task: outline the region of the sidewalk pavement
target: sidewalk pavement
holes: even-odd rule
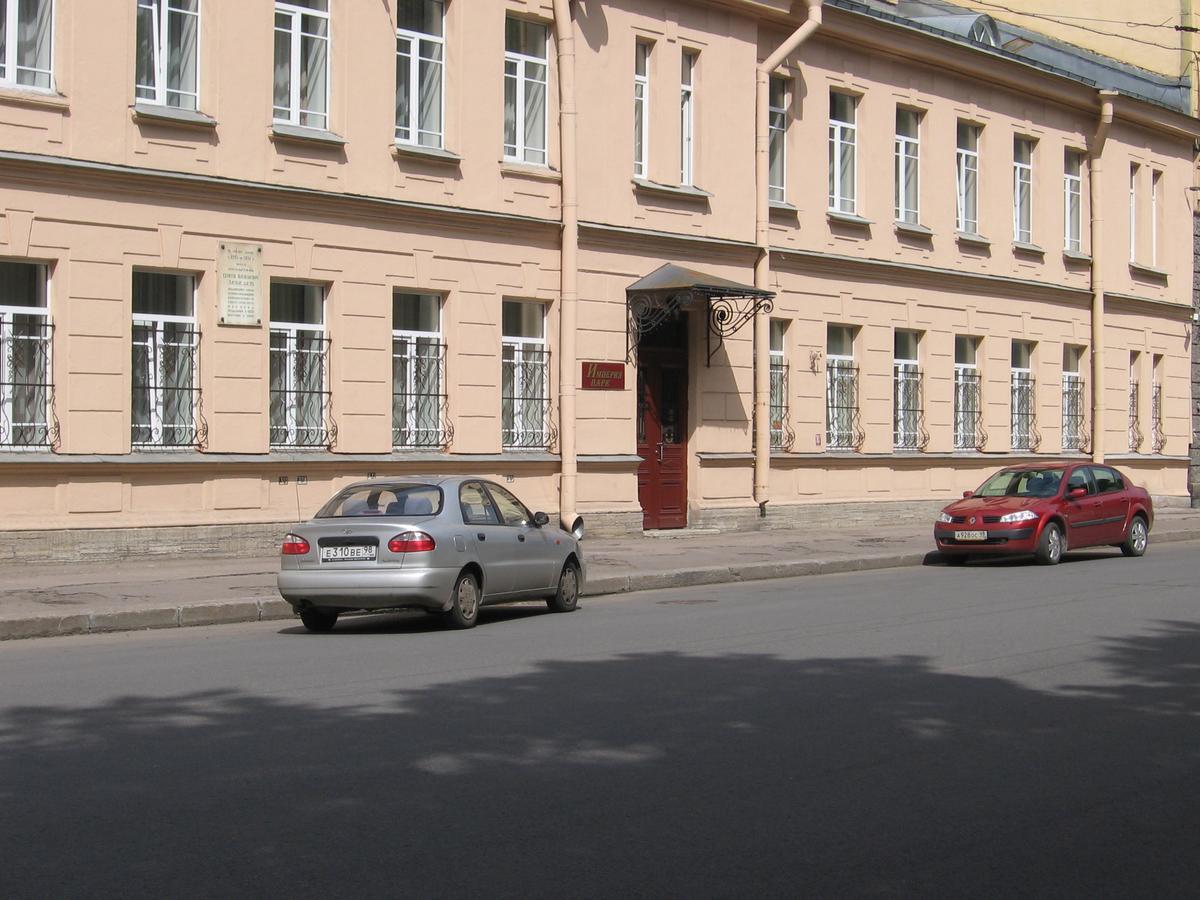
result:
[[[0,565],[0,640],[293,618],[292,610],[275,590],[276,556],[250,559],[122,560],[70,564]],[[932,522],[913,521],[872,527],[859,522],[843,527],[726,532],[684,530],[621,538],[593,538],[584,540],[588,579],[583,595],[588,596],[694,585],[724,583],[917,565],[938,559],[932,544]],[[1169,508],[1159,510],[1151,536],[1151,554],[1156,544],[1200,540],[1200,510]]]

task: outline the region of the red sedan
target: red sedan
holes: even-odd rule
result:
[[[1088,463],[1025,464],[1004,469],[991,476],[977,491],[964,493],[964,498],[943,509],[933,529],[937,548],[951,564],[963,564],[972,556],[1033,554],[1040,564],[1056,565],[1066,550],[1100,546],[1118,546],[1127,557],[1144,555],[1153,521],[1153,506],[1149,493],[1112,467]]]

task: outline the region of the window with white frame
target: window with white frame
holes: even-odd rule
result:
[[[649,120],[648,116],[650,91],[649,72],[651,43],[639,40],[635,44],[634,91],[634,177],[646,178],[648,168]]]
[[[330,19],[327,0],[275,0],[273,114],[275,122],[319,129],[328,129]]]
[[[196,418],[199,395],[197,360],[199,337],[194,314],[195,279],[191,275],[135,271],[133,277],[131,442],[134,447],[189,447],[197,444]]]
[[[152,104],[194,111],[198,109],[198,76],[200,16],[200,0],[137,0],[136,47],[136,100]]]
[[[1150,199],[1151,203],[1150,218],[1151,235],[1150,258],[1151,265],[1157,266],[1159,262],[1159,241],[1160,231],[1161,189],[1162,171],[1152,170],[1151,175],[1151,182]]]
[[[919,354],[920,333],[914,331],[897,329],[894,333],[893,396],[894,447],[898,449],[916,449],[921,445],[923,411]]]
[[[1152,452],[1156,454],[1163,454],[1166,444],[1166,438],[1164,425],[1163,400],[1163,377],[1164,355],[1155,353],[1152,358],[1151,426],[1152,432]]]
[[[398,0],[396,46],[396,89],[395,142],[442,149],[444,144],[444,71],[445,63],[444,0]]]
[[[1128,422],[1129,451],[1134,452],[1140,451],[1144,438],[1140,425],[1140,391],[1139,376],[1141,365],[1141,353],[1137,351],[1131,351],[1129,361]]]
[[[680,184],[690,186],[694,181],[694,146],[695,112],[694,81],[698,54],[694,51],[684,50],[681,55],[680,111],[681,109]]]
[[[328,380],[328,342],[324,321],[324,288],[318,285],[290,282],[272,281],[270,288],[270,444],[274,447],[328,447],[330,440],[326,419],[329,399]]]
[[[829,210],[853,215],[857,212],[856,201],[856,117],[857,97],[831,90],[830,96],[829,147]]]
[[[445,349],[441,329],[441,296],[434,294],[416,294],[397,291],[393,295],[392,357],[393,361],[393,446],[400,448],[440,448],[446,443],[443,415],[446,399],[445,389]]]
[[[1011,424],[1012,450],[1034,450],[1036,441],[1036,410],[1035,379],[1032,367],[1033,355],[1035,346],[1033,342],[1013,340],[1011,351],[1011,379],[1010,383],[1011,403]]]
[[[548,59],[548,31],[546,25],[510,16],[506,20],[506,46],[504,66],[504,159],[542,165],[547,165],[548,120],[547,111]]]
[[[954,446],[956,450],[980,449],[984,442],[982,428],[981,379],[978,364],[979,339],[971,336],[955,335],[954,386]]]
[[[896,111],[895,155],[895,221],[908,224],[919,224],[919,134],[921,114],[913,110],[898,107]]]
[[[1029,244],[1033,243],[1032,226],[1033,157],[1034,151],[1034,141],[1026,138],[1016,137],[1014,141],[1013,162],[1013,239],[1015,243]]]
[[[1128,205],[1129,209],[1129,260],[1134,263],[1137,259],[1137,183],[1139,168],[1138,164],[1130,164]]]
[[[978,235],[979,142],[981,130],[979,126],[960,121],[957,126],[956,170],[956,230],[964,234]]]
[[[1067,451],[1082,451],[1086,448],[1085,418],[1086,413],[1084,380],[1081,368],[1085,347],[1064,344],[1063,351],[1062,400],[1062,450]]]
[[[45,448],[53,443],[51,341],[52,330],[49,316],[47,267],[41,264],[0,260],[0,447]]]
[[[1070,252],[1079,253],[1082,249],[1082,169],[1083,153],[1069,149],[1065,151],[1064,164],[1064,249]]]
[[[788,369],[785,349],[786,321],[773,318],[770,322],[769,344],[770,388],[770,446],[774,449],[784,448],[788,441]]]
[[[769,121],[769,158],[768,181],[769,201],[782,203],[786,201],[786,141],[788,90],[788,80],[780,77],[771,77],[769,83],[768,105]]]
[[[861,443],[858,425],[858,371],[854,361],[854,330],[851,326],[831,325],[827,326],[826,386],[827,447],[831,449],[856,449]]]
[[[504,300],[502,310],[502,444],[505,449],[542,449],[549,441],[550,398],[549,393],[549,353],[546,338],[546,311],[542,304],[530,301]]]
[[[0,84],[52,90],[54,85],[52,67],[54,0],[0,0]]]

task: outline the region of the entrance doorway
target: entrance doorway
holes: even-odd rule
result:
[[[687,314],[677,313],[642,335],[638,347],[637,386],[637,451],[642,460],[638,469],[638,490],[644,529],[684,528],[687,524],[687,405],[688,383]]]

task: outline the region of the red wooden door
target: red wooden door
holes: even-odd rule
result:
[[[643,510],[643,528],[648,529],[687,527],[687,354],[685,349],[643,347],[639,350],[637,430],[638,453],[642,460],[638,470],[639,500]]]

